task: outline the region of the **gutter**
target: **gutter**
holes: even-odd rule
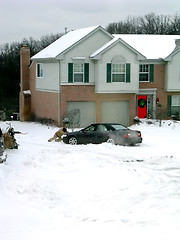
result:
[[[61,114],[60,103],[61,97],[60,96],[61,92],[60,83],[61,83],[60,78],[60,61],[58,61],[59,63],[59,77],[58,92],[58,126],[60,126],[61,122],[61,115],[60,112]]]
[[[61,90],[60,85],[61,87],[61,82],[60,78],[61,80],[60,75],[60,60],[56,60],[54,57],[53,61],[59,64],[59,74],[58,89],[58,126],[60,126],[61,122],[61,116],[60,112],[61,114],[60,105],[60,101],[61,97],[60,99]]]

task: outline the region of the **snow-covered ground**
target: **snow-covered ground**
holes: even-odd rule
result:
[[[6,162],[0,165],[0,240],[7,240],[68,240],[89,240],[144,239],[160,239],[179,239],[180,233],[180,122],[163,121],[161,128],[158,123],[152,124],[143,123],[131,126],[131,129],[141,130],[144,142],[138,146],[127,147],[110,145],[106,143],[98,145],[79,145],[75,146],[67,145],[62,142],[51,142],[47,141],[55,132],[59,128],[35,123],[25,123],[13,121],[12,126],[16,131],[20,131],[25,134],[15,134],[20,149],[6,150],[8,156]],[[0,122],[0,126],[4,131],[8,125],[4,122]]]

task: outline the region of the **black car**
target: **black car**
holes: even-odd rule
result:
[[[107,123],[103,123],[101,124],[92,124],[89,126],[79,131],[71,132],[64,135],[63,140],[64,143],[75,145],[78,144],[89,144],[87,143],[99,144],[105,142],[107,142],[118,145],[134,145],[142,142],[141,132],[140,131],[132,130],[120,124],[112,123],[113,124]]]

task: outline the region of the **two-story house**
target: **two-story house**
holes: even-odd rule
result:
[[[75,30],[66,34],[38,53],[30,59],[30,52],[28,48],[24,46],[20,51],[21,82],[20,103],[20,120],[41,119],[51,119],[59,125],[63,126],[63,119],[67,117],[72,113],[77,117],[81,127],[96,122],[114,122],[121,123],[127,126],[133,123],[133,120],[136,115],[140,118],[145,118],[149,116],[155,119],[159,102],[162,106],[162,110],[167,112],[169,116],[180,112],[180,40],[180,36],[154,35],[111,35],[105,29],[100,26],[86,28]]]

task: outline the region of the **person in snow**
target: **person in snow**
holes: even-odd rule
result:
[[[55,133],[53,137],[48,140],[50,142],[54,140],[58,142],[62,140],[61,136],[62,137],[66,132],[67,134],[67,130],[64,126],[63,128],[61,128]]]

